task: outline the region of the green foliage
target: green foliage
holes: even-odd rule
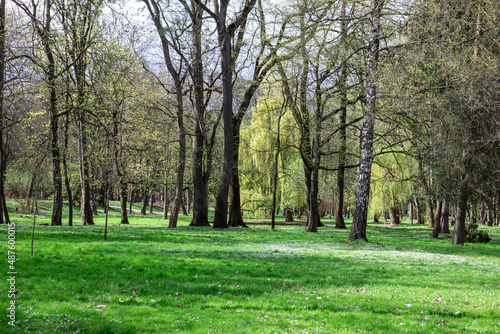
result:
[[[466,224],[466,236],[465,241],[471,243],[487,243],[491,241],[491,239],[488,233],[488,232],[482,230],[478,230],[478,224],[476,223],[470,223]]]
[[[399,207],[405,203],[412,195],[412,191],[410,178],[415,172],[415,161],[407,155],[394,153],[396,154],[386,154],[378,156],[375,163],[372,168],[372,179],[371,190],[372,196],[370,204],[370,211],[371,215],[376,214],[381,215],[388,211],[391,207]]]
[[[240,142],[240,159],[239,168],[241,176],[241,192],[243,209],[264,217],[268,214],[271,207],[275,164],[278,136],[278,121],[281,148],[278,159],[278,184],[277,189],[278,203],[281,203],[281,208],[291,209],[300,207],[305,204],[305,189],[303,173],[303,165],[297,152],[291,146],[295,144],[298,136],[295,127],[295,122],[289,110],[285,109],[283,99],[276,91],[272,91],[266,96],[261,97],[253,109],[250,118],[242,124]]]

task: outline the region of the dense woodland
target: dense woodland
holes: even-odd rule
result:
[[[454,226],[453,244],[466,242],[466,224],[498,225],[500,202],[500,5],[497,0],[415,1],[351,0],[215,1],[203,0],[2,0],[0,38],[0,191],[22,202],[21,212],[34,212],[39,198],[53,201],[52,225],[75,224],[92,225],[98,206],[105,207],[110,200],[121,201],[121,224],[128,224],[128,203],[143,201],[143,214],[155,204],[162,204],[169,227],[176,227],[179,214],[193,213],[192,226],[245,226],[243,214],[251,214],[257,219],[272,219],[278,211],[289,219],[307,219],[307,231],[317,232],[323,217],[334,216],[337,229],[346,228],[344,217],[353,216],[350,239],[367,240],[366,221],[374,219],[397,225],[404,216],[426,225],[434,238]],[[78,206],[82,212],[70,212],[69,222],[62,219],[63,200]],[[9,221],[6,203],[2,195],[0,222]],[[209,217],[209,208],[215,208],[213,220]]]

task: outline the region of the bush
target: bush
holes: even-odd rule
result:
[[[464,241],[471,243],[488,243],[491,239],[488,234],[487,232],[478,230],[478,224],[470,223],[472,224],[466,224],[466,240]]]

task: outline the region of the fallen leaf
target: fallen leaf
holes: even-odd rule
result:
[[[98,306],[97,304],[97,308],[103,308],[107,305],[103,304],[99,304]]]
[[[138,296],[135,292],[134,290],[132,295],[131,298],[138,297]]]

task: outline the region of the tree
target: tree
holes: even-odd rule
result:
[[[359,172],[359,177],[356,192],[356,200],[353,217],[353,221],[349,236],[349,240],[354,240],[361,239],[367,241],[366,233],[370,187],[371,175],[371,170],[373,159],[373,142],[375,115],[377,108],[377,78],[379,53],[380,25],[381,12],[384,4],[384,0],[372,0],[371,6],[370,21],[371,32],[368,50],[368,60],[366,80],[366,105],[363,111],[363,122],[361,134],[361,146]]]
[[[177,122],[179,137],[179,150],[176,189],[174,202],[169,221],[169,228],[175,228],[177,225],[177,220],[182,200],[183,192],[183,187],[186,158],[186,144],[184,124],[183,85],[185,77],[182,61],[176,69],[174,65],[171,54],[171,46],[180,57],[181,55],[180,51],[175,48],[176,41],[180,36],[175,34],[182,32],[182,27],[176,27],[181,30],[177,33],[176,29],[166,29],[163,25],[161,17],[163,17],[157,0],[143,0],[149,12],[161,41],[164,61],[167,68],[174,82],[174,87],[176,99],[176,104]],[[170,32],[170,37],[166,34]]]
[[[246,22],[247,17],[257,1],[255,0],[247,0],[242,10],[233,22],[228,24],[227,19],[227,13],[229,5],[229,0],[214,0],[214,11],[211,10],[199,0],[195,0],[214,20],[217,27],[218,39],[221,56],[222,90],[223,101],[222,104],[222,116],[224,131],[224,152],[223,165],[219,189],[217,193],[213,228],[227,228],[228,199],[230,179],[233,171],[234,151],[233,122],[233,111],[232,105],[233,101],[232,58],[233,57],[232,50],[231,39],[238,28]]]

